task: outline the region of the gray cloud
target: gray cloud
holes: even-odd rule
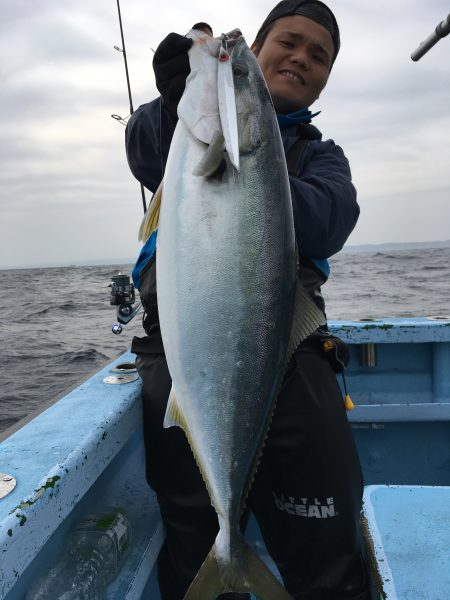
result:
[[[136,234],[141,215],[139,188],[126,166],[122,127],[110,118],[112,112],[127,116],[128,103],[122,57],[112,47],[121,44],[115,4],[107,0],[78,4],[68,0],[18,0],[4,4],[0,26],[0,54],[8,59],[0,62],[2,93],[0,97],[0,202],[2,209],[0,240],[0,264],[39,262],[69,261],[109,256],[131,256],[137,251]],[[422,0],[377,1],[330,0],[329,4],[336,13],[342,31],[342,49],[327,87],[314,107],[323,112],[315,121],[325,137],[335,139],[349,157],[362,208],[361,219],[351,239],[351,243],[443,239],[447,225],[441,214],[448,212],[450,144],[447,134],[450,128],[449,38],[444,39],[418,64],[411,63],[410,53],[448,13],[448,0],[425,4]],[[229,0],[224,14],[223,8],[197,1],[156,10],[145,0],[121,4],[135,107],[157,96],[151,66],[152,50],[170,30],[185,32],[195,20],[209,21],[217,33],[239,26],[251,42],[258,26],[275,2]]]

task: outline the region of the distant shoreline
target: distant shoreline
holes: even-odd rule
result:
[[[341,253],[361,253],[365,252],[370,253],[397,251],[403,251],[440,248],[450,248],[450,240],[442,241],[417,242],[403,243],[389,243],[356,245],[349,245],[344,247]],[[1,266],[0,270],[18,270],[29,269],[83,267],[96,266],[104,266],[133,265],[136,261],[136,257],[132,258],[114,258],[108,259],[106,258],[89,261],[72,261],[65,263],[45,263],[23,266]]]
[[[411,250],[441,248],[450,248],[450,240],[446,240],[442,241],[417,242],[403,243],[394,243],[396,242],[377,244],[355,245],[344,246],[342,252],[354,253],[359,252],[375,252]]]

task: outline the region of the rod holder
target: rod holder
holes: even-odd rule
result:
[[[372,343],[361,344],[360,351],[360,362],[361,366],[366,367],[373,368],[377,366],[377,351],[376,344]]]

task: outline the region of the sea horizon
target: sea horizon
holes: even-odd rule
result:
[[[343,249],[334,256],[337,256],[342,253],[360,253],[365,252],[370,253],[396,251],[407,251],[421,249],[446,248],[450,248],[450,239],[448,240],[441,240],[417,242],[390,242],[365,244],[345,245]],[[9,270],[43,269],[52,268],[70,268],[96,266],[131,265],[136,262],[137,256],[133,257],[105,258],[93,259],[88,261],[82,260],[71,260],[56,262],[30,263],[26,265],[14,265],[0,266],[0,271]]]

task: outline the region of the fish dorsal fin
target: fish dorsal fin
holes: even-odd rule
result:
[[[285,364],[287,364],[298,347],[305,339],[319,327],[326,324],[326,318],[323,312],[317,306],[310,297],[306,290],[301,283],[297,281],[295,296],[292,322],[290,338],[288,343]]]
[[[160,210],[162,200],[163,186],[163,180],[162,180],[151,201],[141,223],[138,235],[138,240],[145,242],[157,228],[158,226]]]
[[[214,132],[221,131],[217,86],[217,65],[221,41],[197,30],[192,30],[186,35],[195,41],[189,51],[190,73],[186,81],[185,89],[177,110],[180,119],[195,138],[210,145]]]
[[[185,420],[179,408],[176,397],[172,386],[169,397],[163,424],[163,428],[168,428],[173,426],[177,426],[182,427],[185,431]]]
[[[218,171],[224,159],[225,140],[223,135],[220,131],[216,131],[214,134],[210,144],[204,154],[200,162],[194,170],[193,173],[194,176],[211,176]]]

